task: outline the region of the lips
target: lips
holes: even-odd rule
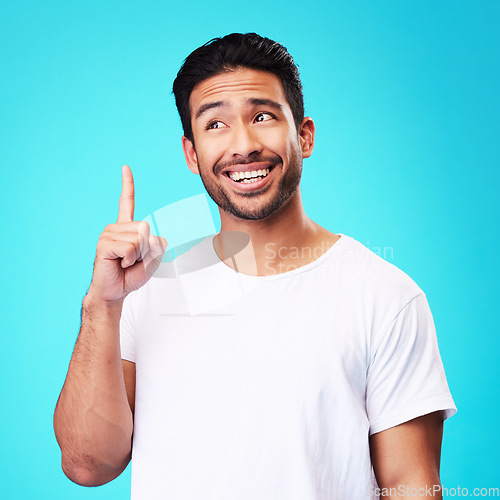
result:
[[[274,165],[269,165],[269,163],[253,163],[251,164],[231,166],[223,172],[223,178],[229,182],[234,189],[245,191],[251,191],[260,189],[268,183],[274,170]]]
[[[255,181],[267,176],[270,172],[270,168],[264,168],[266,169],[261,169],[249,171],[232,172],[230,171],[226,173],[233,181],[247,183],[255,182]]]
[[[264,170],[267,168],[271,169],[277,164],[273,162],[265,162],[255,162],[244,164],[239,164],[227,167],[228,168],[223,169],[221,173],[228,175],[231,173],[251,172],[253,171]]]

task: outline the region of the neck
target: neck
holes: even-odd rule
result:
[[[235,262],[240,272],[253,275],[268,275],[281,273],[306,264],[314,260],[325,251],[339,238],[320,226],[307,217],[303,206],[299,187],[292,197],[286,202],[274,213],[262,220],[243,220],[220,210],[221,220],[221,236],[226,232],[235,231],[246,234],[250,239],[251,244],[238,254],[235,261],[225,260],[226,264],[234,268]],[[214,247],[221,258],[225,259],[224,249],[225,247],[224,238],[219,238]]]

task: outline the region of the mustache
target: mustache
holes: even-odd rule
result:
[[[262,155],[258,153],[253,153],[245,157],[239,157],[229,161],[223,162],[217,162],[214,166],[214,172],[216,176],[223,170],[229,167],[237,165],[244,165],[254,163],[259,163],[261,162],[270,163],[273,167],[279,164],[282,164],[283,162],[282,158],[278,155]]]

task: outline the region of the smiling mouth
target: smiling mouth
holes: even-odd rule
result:
[[[271,168],[260,169],[252,171],[238,172],[226,172],[226,175],[232,180],[239,183],[245,183],[245,184],[257,182],[261,180],[267,176],[274,167],[269,167]]]

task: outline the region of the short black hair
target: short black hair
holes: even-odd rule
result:
[[[304,117],[304,106],[302,88],[298,68],[293,59],[284,46],[268,38],[263,37],[255,33],[233,33],[220,38],[214,38],[194,51],[186,58],[173,83],[173,91],[185,136],[193,143],[193,136],[189,103],[190,96],[196,85],[213,76],[240,68],[247,68],[269,72],[278,77],[282,85],[298,131]]]

